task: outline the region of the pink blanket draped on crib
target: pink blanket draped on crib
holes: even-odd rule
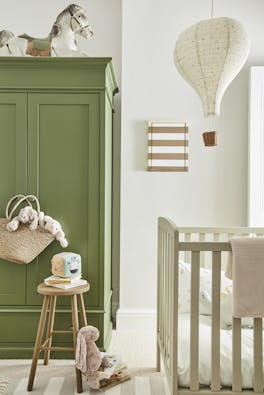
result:
[[[232,250],[232,252],[229,257],[226,272],[226,276],[233,279],[233,316],[238,318],[247,317],[264,317],[264,237],[242,237],[230,239]]]

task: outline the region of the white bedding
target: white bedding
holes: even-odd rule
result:
[[[178,373],[179,385],[183,387],[188,387],[190,382],[189,378],[190,366],[190,314],[179,314],[179,330],[178,353]],[[200,315],[199,340],[199,382],[203,385],[210,385],[211,381],[211,317]],[[232,387],[232,330],[225,330],[221,329],[220,345],[220,360],[221,370],[220,375],[221,385],[227,387]],[[253,329],[242,329],[242,384],[243,388],[253,388]]]

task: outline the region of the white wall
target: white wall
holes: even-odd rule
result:
[[[248,65],[259,64],[264,61],[263,37],[264,33],[263,17],[264,13],[264,2],[260,0],[223,0],[215,1],[215,16],[229,16],[241,20],[247,29],[252,41],[251,53],[247,64],[228,89],[223,99],[221,116],[215,125],[220,134],[219,146],[214,148],[204,148],[201,135],[206,126],[198,96],[176,71],[172,59],[172,53],[177,37],[182,30],[201,19],[209,18],[211,0],[123,0],[123,20],[122,71],[123,75],[122,116],[121,240],[121,306],[118,317],[118,328],[125,329],[141,326],[151,327],[154,322],[154,316],[156,297],[156,278],[157,220],[158,216],[166,216],[171,218],[178,224],[184,226],[226,226],[246,225],[247,211],[247,183]],[[147,122],[152,119],[188,120],[190,125],[190,161],[188,173],[152,173],[146,171],[147,159]]]
[[[248,218],[250,226],[263,226],[264,222],[264,159],[263,155],[264,143],[264,104],[263,100],[264,90],[264,66],[258,66],[256,67],[252,67],[250,71],[250,81],[249,104],[249,187]]]

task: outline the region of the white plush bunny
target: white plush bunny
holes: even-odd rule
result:
[[[39,222],[42,227],[50,232],[55,238],[57,240],[60,242],[61,247],[65,248],[68,246],[68,242],[63,231],[60,223],[51,217],[46,215],[45,216],[43,212],[40,212],[39,218]]]
[[[27,223],[31,224],[29,226],[30,230],[34,230],[37,228],[38,224],[38,215],[37,211],[30,206],[26,206],[20,210],[18,216],[14,217],[7,225],[7,230],[11,231],[15,231],[18,229],[19,223],[27,224]]]

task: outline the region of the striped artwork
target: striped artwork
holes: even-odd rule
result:
[[[92,395],[98,394],[103,395],[168,395],[165,383],[165,377],[158,373],[153,373],[149,375],[134,376],[129,380],[121,384],[100,392],[94,391],[90,391],[86,382],[84,382],[83,394]],[[75,375],[56,377],[57,376],[52,377],[48,374],[45,375],[37,376],[34,384],[33,393],[37,395],[77,395],[75,384]],[[19,379],[10,379],[7,387],[5,391],[0,393],[4,395],[27,395],[27,385],[28,377],[24,377]]]
[[[186,122],[160,121],[149,121],[148,130],[148,171],[183,172],[188,172],[188,161],[189,157],[188,150],[188,126]]]

